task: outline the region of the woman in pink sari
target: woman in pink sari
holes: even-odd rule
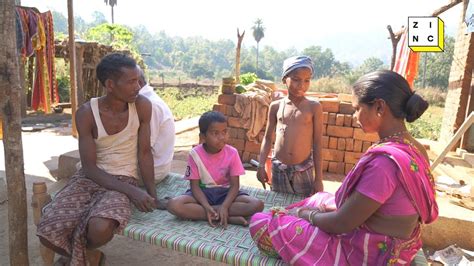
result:
[[[421,246],[421,225],[433,222],[438,216],[433,180],[429,169],[428,156],[422,145],[413,138],[407,130],[404,121],[413,122],[427,109],[428,103],[412,91],[404,78],[393,71],[376,71],[360,78],[353,87],[353,98],[352,102],[359,125],[366,133],[377,132],[381,140],[372,146],[363,156],[347,176],[335,196],[324,192],[316,194],[284,209],[273,208],[269,213],[257,213],[251,218],[250,233],[261,251],[267,255],[280,257],[285,261],[293,265],[401,265],[410,263]]]

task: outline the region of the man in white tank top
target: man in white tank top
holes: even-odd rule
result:
[[[103,58],[96,68],[97,77],[106,90],[106,96],[92,99],[77,110],[75,119],[79,136],[79,149],[82,166],[69,182],[44,209],[37,233],[42,244],[62,255],[62,263],[70,265],[98,265],[105,257],[97,248],[109,242],[117,231],[125,227],[131,215],[130,201],[142,212],[151,212],[159,206],[154,183],[154,171],[150,140],[150,124],[152,105],[147,98],[139,94],[140,86],[138,82],[140,77],[140,70],[133,59],[123,54],[110,54]],[[146,191],[136,186],[139,176],[143,179]]]

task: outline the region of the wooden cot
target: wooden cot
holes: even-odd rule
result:
[[[232,265],[286,265],[283,261],[261,255],[249,233],[248,227],[229,225],[227,229],[209,227],[206,221],[186,221],[177,218],[166,211],[157,210],[152,213],[143,213],[134,208],[131,219],[125,229],[120,234],[135,240],[193,255]],[[286,206],[302,199],[301,197],[293,194],[279,193],[252,187],[243,186],[240,188],[250,195],[264,201],[265,211],[274,206]],[[160,197],[182,195],[189,187],[188,181],[183,180],[182,175],[172,173],[163,181],[157,185],[157,192]],[[52,253],[41,246],[43,259],[46,265],[52,262]],[[425,261],[422,250],[418,257]],[[415,264],[419,266],[428,264]]]

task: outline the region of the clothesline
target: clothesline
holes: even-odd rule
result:
[[[59,102],[59,97],[54,63],[55,55],[53,18],[50,11],[41,13],[36,8],[17,6],[16,11],[17,48],[22,58],[23,65],[25,65],[29,57],[34,57],[34,64],[35,64],[32,89],[31,98],[31,108],[34,110],[41,110],[47,113],[51,113],[51,105]]]

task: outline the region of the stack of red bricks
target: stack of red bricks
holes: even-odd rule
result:
[[[345,174],[354,166],[361,156],[379,137],[375,134],[366,134],[360,129],[353,116],[354,110],[350,102],[350,96],[341,94],[337,97],[319,99],[322,105],[323,111],[323,130],[322,145],[323,171],[334,173]],[[241,126],[241,119],[234,107],[236,95],[222,94],[218,98],[218,104],[214,105],[213,110],[223,113],[228,119],[228,127],[229,139],[228,144],[233,146],[238,150],[242,161],[247,162],[251,159],[257,160],[264,134],[264,127],[258,136],[256,142],[248,140],[246,134],[248,129]]]
[[[343,95],[339,95],[339,98],[334,98],[320,99],[323,109],[323,132],[322,143],[323,171],[342,174],[347,174],[357,162],[361,156],[374,142],[378,141],[378,134],[367,134],[359,127],[353,114],[354,110],[351,103],[347,101],[348,96]]]
[[[218,103],[213,106],[213,111],[218,111],[222,113],[227,117],[228,129],[229,138],[227,143],[235,147],[238,151],[242,162],[248,162],[252,159],[257,160],[260,152],[260,148],[264,135],[265,127],[263,127],[261,131],[257,137],[256,136],[256,141],[252,141],[248,140],[247,136],[247,132],[249,128],[243,128],[241,121],[241,116],[237,112],[234,107],[236,100],[236,94],[221,94],[218,98]]]

